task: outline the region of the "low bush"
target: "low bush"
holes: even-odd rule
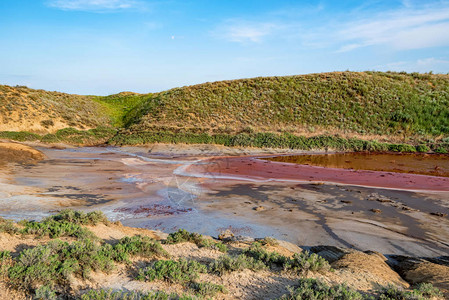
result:
[[[170,233],[165,242],[167,244],[175,244],[185,242],[191,242],[197,244],[202,242],[203,238],[201,234],[195,233],[191,233],[183,229],[179,229],[178,231],[171,233]]]
[[[109,224],[108,220],[104,213],[100,211],[95,211],[86,213],[82,211],[77,211],[70,209],[63,210],[55,215],[48,217],[47,220],[64,221],[76,224],[83,225],[96,225],[100,223]]]
[[[205,283],[197,283],[195,282],[190,284],[190,288],[193,292],[195,294],[202,297],[213,297],[218,293],[227,293],[227,291],[224,287],[223,285],[219,285],[207,282]]]
[[[255,259],[255,260],[263,262],[264,264],[268,266],[272,266],[274,265],[283,267],[289,260],[288,258],[276,252],[269,252],[263,248],[261,244],[258,242],[254,242],[249,248],[244,251],[244,254]]]
[[[188,296],[179,296],[175,294],[168,294],[162,291],[157,292],[153,292],[147,293],[135,291],[124,291],[102,290],[90,290],[79,298],[81,300],[192,300],[195,298]]]
[[[12,235],[20,232],[19,228],[14,224],[15,223],[11,220],[7,220],[0,217],[0,232],[4,232]]]
[[[129,262],[129,256],[138,256],[148,258],[155,256],[167,257],[170,255],[161,247],[160,243],[146,236],[137,235],[132,237],[125,237],[120,240],[117,244],[112,247],[113,255],[114,260],[121,262]]]
[[[432,284],[428,283],[422,283],[417,285],[415,289],[411,290],[406,290],[400,287],[394,285],[390,285],[384,288],[380,291],[379,298],[381,300],[421,300],[438,298],[439,299],[443,299],[443,295],[439,289],[435,288]]]
[[[66,221],[56,221],[50,217],[40,222],[32,221],[25,221],[20,223],[25,227],[19,231],[23,234],[31,234],[41,236],[49,236],[50,238],[67,237],[73,237],[81,239],[88,238],[94,238],[93,233],[87,229],[77,224]]]
[[[344,285],[329,286],[323,282],[315,279],[301,279],[298,286],[294,288],[289,286],[289,294],[282,296],[279,300],[300,300],[304,299],[317,300],[330,300],[334,299],[343,300],[361,300],[365,298],[362,295],[356,291],[355,291]]]
[[[77,241],[70,244],[59,240],[52,241],[47,244],[37,246],[33,248],[22,251],[12,267],[9,268],[8,273],[11,282],[14,286],[29,289],[34,289],[45,284],[53,288],[56,284],[65,286],[72,274],[87,277],[92,269],[107,272],[112,270],[114,266],[110,254],[105,252],[102,246],[91,240],[87,240]]]
[[[175,244],[184,242],[188,242],[195,243],[199,247],[203,247],[211,249],[215,249],[221,252],[227,252],[227,246],[221,242],[210,239],[204,237],[200,234],[196,233],[191,233],[183,229],[179,229],[178,232],[170,233],[165,242],[167,244]]]
[[[255,271],[266,269],[266,265],[261,261],[257,260],[252,257],[247,256],[243,254],[236,256],[223,255],[209,265],[209,270],[211,273],[215,273],[219,275],[236,271],[240,271],[248,269]]]
[[[185,259],[180,259],[176,261],[174,260],[161,260],[157,261],[150,266],[144,269],[140,270],[137,279],[144,281],[165,280],[171,282],[175,282],[184,284],[192,281],[198,279],[200,273],[206,273],[208,268],[204,265],[195,261],[189,261]]]
[[[304,275],[308,273],[309,271],[322,273],[331,270],[330,264],[323,258],[315,253],[311,253],[306,251],[299,253],[295,253],[292,259],[285,263],[284,268],[286,271],[290,271],[295,273]]]

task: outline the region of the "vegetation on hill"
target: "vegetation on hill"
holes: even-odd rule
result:
[[[209,83],[173,89],[155,94],[138,94],[126,92],[104,97],[96,96],[81,96],[16,87],[0,86],[0,102],[2,106],[0,128],[17,125],[17,129],[0,133],[0,137],[21,140],[38,140],[44,142],[66,142],[74,144],[108,143],[117,145],[140,144],[156,142],[183,143],[212,143],[232,146],[271,147],[301,149],[327,148],[341,150],[370,150],[372,144],[359,146],[368,140],[376,146],[374,150],[421,152],[430,150],[445,153],[449,148],[449,75],[383,72],[336,72],[328,73],[280,77],[265,77]],[[21,121],[29,119],[40,126],[19,125]],[[396,144],[408,144],[414,147],[397,147]],[[91,131],[79,131],[90,127]]]
[[[110,124],[110,117],[105,108],[101,103],[92,100],[94,97],[67,94],[63,93],[32,89],[22,86],[15,87],[0,85],[0,130],[18,131],[23,130],[43,133],[44,132],[53,132],[59,129],[70,127],[74,127],[80,129],[85,129],[94,128],[100,125],[106,125]]]
[[[279,131],[294,133],[312,133],[325,130],[338,133],[353,133],[375,135],[397,135],[401,136],[426,135],[432,136],[449,135],[449,75],[444,75],[371,72],[336,72],[309,75],[278,77],[266,77],[209,83],[179,88],[155,94],[143,101],[127,115],[126,125],[133,131],[145,131],[160,127],[185,128],[194,128],[203,132],[234,133],[250,127],[256,132]]]

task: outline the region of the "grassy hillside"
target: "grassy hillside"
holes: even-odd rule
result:
[[[53,132],[59,129],[70,127],[81,129],[87,129],[110,124],[111,118],[105,106],[97,101],[93,101],[93,97],[74,95],[56,92],[50,92],[42,90],[36,90],[25,87],[16,86],[15,87],[0,85],[0,130],[18,131],[23,130],[35,132]]]
[[[449,75],[382,72],[335,72],[294,76],[257,78],[216,82],[178,88],[154,94],[139,94],[128,92],[107,96],[80,96],[18,87],[0,86],[0,137],[13,139],[95,144],[95,140],[119,145],[157,142],[186,143],[213,143],[231,146],[282,147],[305,149],[326,147],[343,150],[358,150],[407,149],[395,145],[403,143],[416,145],[423,144],[438,152],[449,151]],[[359,139],[389,143],[384,145],[361,143]],[[100,130],[85,132],[75,131],[96,128],[100,126]],[[105,130],[107,126],[118,129],[118,133],[111,129]],[[427,147],[421,147],[416,151],[426,151]]]
[[[449,76],[445,75],[367,72],[362,73],[344,72],[281,77],[269,77],[217,82],[173,89],[153,95],[139,105],[126,116],[126,123],[132,131],[142,131],[158,128],[194,128],[198,131],[233,133],[249,129],[255,131],[286,131],[291,133],[310,134],[326,132],[333,133],[355,133],[365,135],[397,135],[401,136],[424,135],[436,136],[449,134]]]

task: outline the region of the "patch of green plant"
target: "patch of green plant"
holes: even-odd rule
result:
[[[0,277],[5,277],[8,275],[8,271],[11,266],[13,265],[13,260],[10,251],[0,251]]]
[[[265,265],[270,266],[274,265],[283,267],[283,266],[287,264],[289,260],[288,258],[276,252],[269,252],[262,247],[261,243],[257,242],[253,242],[250,247],[244,251],[245,255],[253,258],[257,261],[262,261]]]
[[[179,296],[175,294],[168,294],[162,291],[148,293],[136,291],[124,291],[102,290],[90,290],[79,298],[81,300],[178,300],[182,299],[187,300],[194,299],[193,297],[187,296]]]
[[[199,273],[207,273],[207,267],[201,263],[191,260],[191,261],[184,259],[180,259],[178,260],[160,260],[155,262],[150,266],[144,269],[140,269],[137,279],[144,281],[165,280],[169,282],[185,284],[186,283],[191,282],[199,278]]]
[[[218,259],[209,264],[209,272],[214,273],[220,275],[236,271],[240,271],[248,269],[255,271],[263,270],[267,268],[265,264],[261,261],[255,259],[244,254],[240,254],[242,255],[234,256],[224,255],[219,257]]]
[[[196,233],[191,233],[183,229],[180,229],[177,231],[169,234],[169,235],[165,241],[166,244],[175,244],[184,242],[188,242],[195,243],[199,247],[203,247],[211,249],[215,249],[221,252],[227,252],[227,246],[222,243],[223,242],[218,241],[214,241],[210,239],[204,237],[200,234]]]
[[[179,229],[178,231],[171,233],[170,233],[165,242],[167,244],[175,244],[185,242],[191,242],[197,244],[197,243],[201,243],[203,239],[203,235],[196,233],[191,233],[186,230],[182,229]]]
[[[16,131],[0,131],[0,138],[4,139],[8,139],[18,141],[36,141],[40,140],[40,135],[37,134],[24,131],[14,132]]]
[[[49,236],[50,238],[67,237],[74,237],[79,239],[90,238],[95,238],[92,232],[78,224],[65,221],[56,221],[50,217],[40,222],[32,221],[25,221],[20,223],[25,227],[19,231],[23,234],[30,234],[37,235],[41,237],[45,236]]]
[[[381,300],[424,300],[428,299],[437,298],[442,299],[443,295],[440,290],[436,288],[430,283],[422,283],[417,285],[415,289],[411,290],[406,290],[400,287],[394,285],[390,285],[384,288],[380,291],[379,298]]]
[[[203,247],[209,249],[214,249],[219,251],[225,253],[228,251],[228,247],[220,241],[215,241],[211,239],[205,238],[203,238],[201,242],[197,244],[199,248]]]
[[[57,300],[58,298],[56,293],[52,287],[48,285],[44,285],[36,289],[34,299],[39,300]]]
[[[207,282],[202,283],[194,282],[189,285],[189,286],[193,293],[199,296],[204,297],[214,297],[216,294],[221,293],[227,293],[227,291],[223,285],[219,285]]]
[[[160,243],[146,236],[137,235],[132,237],[125,237],[119,240],[117,244],[112,247],[113,255],[114,260],[120,262],[129,262],[129,256],[138,256],[148,258],[155,256],[163,257],[167,257],[170,255],[161,247]]]
[[[65,286],[69,280],[71,275],[81,276],[87,278],[92,270],[108,272],[112,270],[114,266],[110,253],[107,253],[102,246],[91,240],[85,239],[70,244],[59,240],[55,240],[44,245],[40,245],[30,249],[23,250],[15,261],[14,265],[9,268],[8,273],[10,281],[14,286],[31,290],[35,289],[41,286],[55,287],[56,285]]]
[[[180,143],[193,144],[215,144],[233,147],[279,148],[286,149],[314,150],[319,149],[325,149],[343,151],[360,151],[383,152],[387,151],[400,152],[417,152],[415,146],[406,144],[391,144],[352,138],[348,139],[336,136],[324,136],[326,135],[307,137],[294,135],[289,133],[276,134],[274,133],[260,133],[218,134],[183,132],[161,131],[130,132],[120,133],[116,135],[108,141],[109,144],[121,146],[126,145],[133,145],[157,143],[169,143],[176,144]],[[435,144],[432,149],[439,147],[439,144]]]
[[[12,220],[8,220],[0,217],[0,232],[4,232],[12,235],[18,233],[19,233],[20,230],[19,229],[14,223]]]
[[[284,268],[286,271],[290,271],[302,275],[307,274],[309,271],[323,273],[331,270],[330,264],[323,258],[315,253],[311,253],[307,251],[302,252],[294,254],[292,259],[285,263]]]
[[[93,226],[102,223],[107,225],[109,222],[107,218],[102,211],[95,211],[86,213],[82,211],[77,211],[70,209],[65,209],[56,214],[49,217],[45,220],[52,220],[60,222],[68,222],[81,225],[91,225]]]
[[[329,300],[333,299],[344,300],[360,300],[364,299],[363,295],[351,289],[345,285],[340,285],[330,286],[323,282],[315,279],[301,279],[297,287],[288,287],[289,294],[281,296],[280,300],[301,300],[305,299],[316,300]]]

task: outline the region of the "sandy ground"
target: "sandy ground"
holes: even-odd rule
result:
[[[148,147],[91,147],[81,148],[32,145],[47,157],[39,162],[10,164],[0,172],[0,216],[16,219],[39,219],[63,208],[83,209],[87,211],[101,210],[112,220],[120,220],[124,225],[170,232],[181,228],[214,236],[227,229],[238,235],[257,237],[272,236],[306,247],[324,244],[363,250],[375,250],[382,253],[432,257],[449,254],[449,220],[447,216],[440,217],[431,213],[447,213],[449,208],[449,193],[424,191],[416,192],[398,189],[321,183],[290,179],[274,181],[263,177],[246,177],[233,174],[218,176],[213,172],[216,165],[208,157],[225,156],[255,155],[262,156],[282,152],[278,150],[236,149],[206,145],[155,145]],[[265,175],[274,171],[273,163],[267,162]],[[194,163],[196,172],[186,172]],[[227,172],[223,169],[221,175]]]

